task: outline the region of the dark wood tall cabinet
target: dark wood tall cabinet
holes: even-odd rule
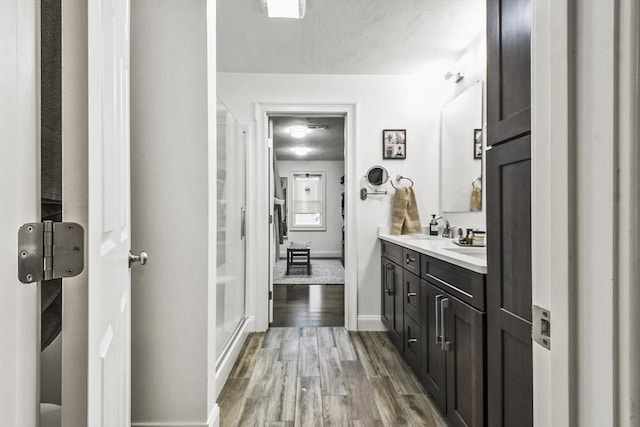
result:
[[[487,308],[487,417],[489,426],[533,426],[533,393],[531,315],[531,73],[530,47],[531,19],[531,0],[487,0],[487,144],[492,147],[486,152],[487,236],[488,243]]]

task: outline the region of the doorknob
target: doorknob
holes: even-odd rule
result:
[[[129,267],[131,267],[133,263],[139,262],[141,265],[145,265],[147,263],[148,255],[146,252],[142,251],[139,255],[135,255],[130,252],[132,251],[129,251],[128,260]]]

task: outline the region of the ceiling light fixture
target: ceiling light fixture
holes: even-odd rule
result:
[[[292,137],[297,138],[302,138],[306,136],[308,132],[307,133],[307,128],[302,126],[296,126],[289,129],[289,133]]]
[[[263,9],[266,11],[269,18],[286,18],[301,19],[304,17],[306,8],[306,0],[262,0]]]
[[[303,147],[300,146],[292,148],[292,151],[299,156],[304,156],[308,154],[310,150],[310,148],[308,147]]]

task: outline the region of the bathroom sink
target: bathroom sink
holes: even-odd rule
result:
[[[456,253],[463,255],[475,257],[481,259],[486,259],[486,247],[457,247],[453,248],[448,248],[444,249],[444,250]]]

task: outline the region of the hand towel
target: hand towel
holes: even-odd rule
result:
[[[392,221],[391,234],[394,235],[420,233],[421,231],[421,224],[414,191],[413,192],[413,187],[398,187],[396,191],[392,216]]]

